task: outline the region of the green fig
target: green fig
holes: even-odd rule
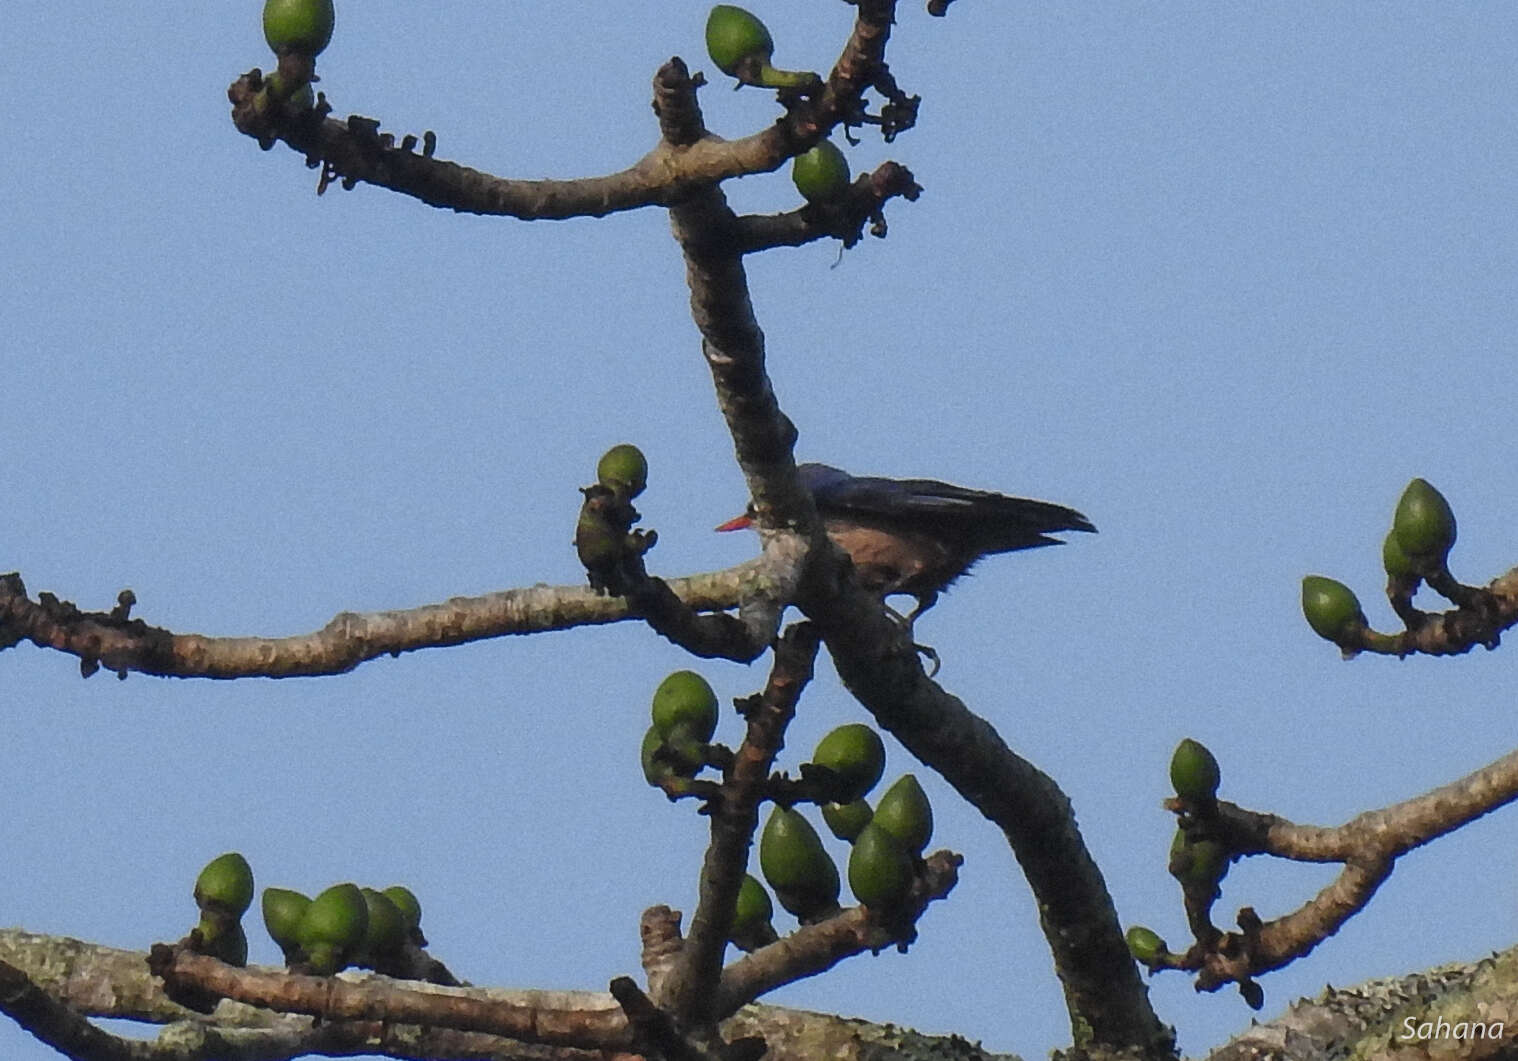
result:
[[[391,900],[403,917],[407,932],[414,939],[420,935],[421,907],[418,898],[410,889],[400,885],[393,885],[384,889],[382,894]],[[417,945],[426,945],[423,941]]]
[[[933,818],[930,803],[914,775],[907,773],[897,780],[879,799],[872,821],[895,836],[912,855],[918,855],[924,850],[932,836]]]
[[[640,757],[645,778],[649,785],[667,789],[666,782],[671,778],[694,778],[706,763],[705,742],[697,740],[684,725],[677,725],[668,736],[662,736],[656,727],[651,727],[645,734],[640,751]]]
[[[873,812],[868,802],[862,797],[848,803],[825,803],[821,807],[823,819],[835,837],[846,842],[853,842],[873,816]]]
[[[276,55],[298,53],[313,56],[320,54],[329,43],[333,32],[335,16],[332,0],[265,0],[262,16],[263,31],[267,42]]]
[[[1355,594],[1345,585],[1335,580],[1310,574],[1302,580],[1302,610],[1313,631],[1323,638],[1338,644],[1343,644],[1353,639],[1357,632],[1365,628],[1366,620]]]
[[[367,932],[368,906],[362,891],[351,882],[329,887],[312,900],[302,917],[297,930],[297,941],[317,975],[331,975],[344,968],[363,941]]]
[[[814,750],[812,762],[831,770],[843,785],[837,792],[837,802],[848,803],[867,794],[879,780],[884,770],[885,758],[884,744],[874,729],[864,723],[851,723],[835,728],[823,737]]]
[[[663,737],[670,737],[678,726],[683,726],[692,738],[701,742],[709,741],[715,732],[718,715],[717,697],[711,687],[701,675],[689,670],[681,670],[669,674],[657,688],[652,701],[652,718],[654,726]]]
[[[815,84],[819,79],[814,73],[777,70],[769,63],[775,49],[773,39],[764,23],[745,9],[730,4],[718,4],[713,7],[707,21],[705,35],[709,54],[720,70],[744,83],[774,88],[799,87]]]
[[[200,938],[200,953],[206,954],[233,966],[242,967],[247,964],[248,942],[240,921],[222,919],[215,917],[203,917],[196,928]]]
[[[637,446],[625,443],[611,447],[599,460],[597,466],[597,478],[601,484],[627,498],[634,498],[643,492],[647,485],[648,465],[645,456]]]
[[[831,857],[823,850],[816,865],[818,873],[813,883],[807,886],[796,888],[774,887],[775,896],[783,908],[805,923],[822,919],[837,910],[841,886],[840,876],[836,865]]]
[[[848,864],[848,877],[850,888],[857,900],[873,911],[894,911],[908,895],[915,876],[912,857],[897,837],[873,821],[863,828],[852,848]]]
[[[1227,849],[1218,841],[1207,839],[1191,840],[1184,830],[1178,829],[1171,846],[1168,870],[1186,889],[1200,890],[1215,889],[1227,873],[1230,861]]]
[[[366,904],[366,932],[355,956],[362,959],[362,964],[371,965],[397,953],[406,941],[408,928],[405,916],[391,899],[380,891],[368,887],[360,889]]]
[[[240,918],[251,903],[254,892],[253,874],[247,860],[240,853],[228,852],[213,859],[203,868],[196,881],[193,892],[196,903],[203,909],[210,907],[231,915],[233,919]]]
[[[826,854],[816,831],[801,813],[793,808],[776,805],[762,831],[760,843],[760,866],[765,880],[774,888],[804,888],[816,884],[821,873],[817,866]]]
[[[659,754],[663,744],[663,739],[657,727],[651,726],[646,732],[640,748],[640,759],[645,779],[649,785],[657,787],[665,778],[676,775],[673,765]]]
[[[765,827],[760,839],[760,869],[784,908],[801,918],[812,917],[836,905],[840,884],[837,868],[825,850],[814,828],[797,810],[776,805]]]
[[[774,42],[766,26],[753,14],[735,5],[719,4],[714,6],[709,14],[705,32],[708,51],[713,61],[726,74],[736,77],[741,62],[754,59],[766,62],[773,56]]]
[[[301,920],[311,903],[308,897],[296,891],[270,887],[264,889],[261,904],[265,926],[271,938],[280,946],[288,961],[299,952],[298,932]]]
[[[850,176],[849,165],[842,151],[829,140],[823,140],[807,151],[794,158],[791,175],[794,185],[808,202],[821,202],[837,198],[849,184]]]
[[[1442,563],[1456,541],[1457,530],[1455,517],[1448,502],[1438,490],[1421,478],[1415,478],[1407,486],[1399,501],[1394,515],[1393,532],[1403,553],[1412,561],[1421,565]]]
[[[1403,550],[1397,537],[1396,530],[1388,531],[1383,543],[1382,552],[1383,568],[1389,576],[1404,578],[1418,576],[1420,567]]]
[[[276,100],[280,101],[287,114],[299,114],[309,110],[315,106],[316,100],[314,92],[309,81],[293,74],[289,75],[279,70],[274,70],[266,77],[265,82],[269,92]]]
[[[1156,933],[1143,925],[1134,925],[1127,930],[1125,937],[1131,955],[1140,962],[1149,965],[1168,952],[1167,943]]]
[[[1187,737],[1179,743],[1174,752],[1170,765],[1170,777],[1177,796],[1190,801],[1204,803],[1214,799],[1220,783],[1220,769],[1215,757],[1203,744]]]
[[[732,925],[732,933],[737,934],[747,932],[769,923],[773,915],[773,905],[767,892],[760,881],[750,874],[745,874],[738,893]]]

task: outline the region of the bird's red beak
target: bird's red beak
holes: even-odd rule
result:
[[[753,520],[751,516],[744,514],[729,520],[717,526],[715,530],[719,532],[733,531],[747,528],[753,526]]]

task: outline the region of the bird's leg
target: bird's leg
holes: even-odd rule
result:
[[[934,605],[938,596],[937,591],[929,591],[916,596],[917,605],[904,616],[889,605],[885,604],[886,611],[902,625],[909,637],[914,636],[914,626],[916,618]],[[935,649],[930,646],[914,642],[912,646],[917,653],[930,662],[929,679],[937,675],[941,665],[941,660]]]
[[[910,630],[918,617],[936,604],[939,595],[937,591],[929,590],[916,596],[917,606],[904,617],[904,621],[909,630]]]

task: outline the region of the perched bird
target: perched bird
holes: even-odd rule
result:
[[[811,492],[829,537],[850,556],[861,584],[885,596],[901,593],[915,597],[918,605],[904,618],[908,626],[936,602],[937,596],[985,555],[1063,543],[1048,534],[1064,531],[1096,531],[1085,515],[1065,506],[962,487],[933,480],[852,476],[837,468],[815,462],[798,465],[801,482]],[[717,527],[720,532],[745,528],[753,523],[752,505],[749,512]]]

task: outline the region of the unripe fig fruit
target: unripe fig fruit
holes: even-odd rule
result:
[[[1184,830],[1178,830],[1171,846],[1168,870],[1187,889],[1202,890],[1216,887],[1227,874],[1229,863],[1228,851],[1222,844],[1212,840],[1190,840]]]
[[[673,765],[657,754],[663,745],[663,739],[656,726],[651,726],[646,732],[640,748],[640,760],[645,778],[649,785],[658,786],[662,780],[675,774]]]
[[[841,884],[837,869],[810,823],[796,810],[776,805],[762,833],[760,844],[760,865],[763,875],[783,907],[799,918],[811,918],[836,906]]]
[[[909,773],[902,776],[879,798],[872,821],[896,837],[913,856],[920,854],[931,839],[933,828],[933,817],[930,803],[914,775]]]
[[[656,689],[652,703],[652,719],[655,727],[662,736],[669,737],[677,726],[683,726],[693,738],[702,742],[709,741],[716,728],[718,712],[717,698],[711,687],[701,675],[689,670],[671,672]]]
[[[393,885],[384,889],[382,894],[391,900],[403,917],[407,931],[414,936],[420,933],[421,907],[418,899],[410,889],[400,885]]]
[[[240,853],[228,852],[213,859],[203,868],[196,881],[193,892],[196,903],[203,909],[213,906],[220,911],[228,913],[239,919],[251,903],[254,892],[253,874],[247,860]]]
[[[248,942],[240,921],[226,920],[210,917],[203,917],[197,927],[201,942],[201,952],[233,966],[242,967],[247,963]]]
[[[1383,568],[1389,576],[1405,578],[1420,575],[1419,566],[1403,550],[1397,537],[1396,530],[1388,531],[1383,543],[1382,552]]]
[[[267,42],[276,55],[298,53],[313,56],[320,54],[329,43],[333,32],[335,15],[332,0],[266,0],[262,16],[263,30]]]
[[[297,77],[289,76],[277,69],[268,74],[265,80],[265,84],[270,94],[281,103],[285,111],[290,114],[297,114],[308,110],[315,106],[316,98],[310,82]]]
[[[1170,765],[1170,777],[1176,794],[1184,799],[1196,802],[1205,802],[1214,799],[1220,783],[1220,769],[1215,757],[1203,744],[1187,737],[1175,749]]]
[[[795,157],[792,167],[792,180],[798,191],[810,202],[820,202],[837,198],[849,184],[850,172],[848,163],[842,151],[829,140],[823,140],[807,151]]]
[[[745,874],[738,893],[731,932],[736,935],[746,933],[770,922],[773,915],[773,906],[768,893],[758,879],[749,874]]]
[[[645,778],[649,785],[669,790],[665,783],[671,778],[694,778],[705,764],[705,743],[695,739],[686,726],[677,725],[668,736],[662,736],[656,727],[651,727],[646,733],[639,753]]]
[[[265,888],[261,903],[264,922],[269,935],[281,948],[288,960],[300,949],[298,935],[301,921],[312,900],[297,891],[279,888]]]
[[[822,805],[821,809],[824,820],[835,837],[846,842],[853,842],[873,817],[873,812],[866,799],[860,798],[848,803],[827,803]]]
[[[751,57],[765,63],[773,56],[774,42],[766,26],[753,14],[735,5],[719,4],[713,7],[709,15],[705,32],[709,55],[718,68],[730,76],[736,76],[740,63]]]
[[[762,21],[744,9],[733,5],[719,4],[712,7],[706,27],[706,40],[709,54],[720,70],[742,82],[774,88],[799,87],[815,84],[820,80],[814,73],[785,71],[774,68],[770,62],[774,49],[773,39]]]
[[[822,851],[816,866],[819,874],[812,885],[796,888],[774,887],[775,896],[783,908],[803,922],[820,919],[837,910],[841,886],[840,876],[836,864],[826,852]]]
[[[1455,517],[1447,501],[1440,492],[1423,479],[1415,478],[1409,484],[1400,498],[1394,515],[1393,530],[1403,553],[1414,562],[1440,562],[1446,557],[1456,540],[1457,530]]]
[[[798,810],[777,805],[773,810],[761,834],[760,849],[760,868],[765,879],[773,888],[799,889],[812,888],[822,884],[826,873],[820,867],[827,856],[820,839],[813,827]]]
[[[370,888],[361,888],[367,911],[365,934],[356,954],[370,964],[399,951],[407,938],[407,926],[405,917],[392,900],[380,891]]]
[[[317,975],[332,975],[346,966],[348,959],[362,942],[367,931],[368,907],[362,891],[353,883],[343,883],[328,888],[317,896],[306,910],[298,927],[297,940]]]
[[[894,911],[909,893],[914,877],[913,859],[898,839],[876,822],[866,825],[853,845],[848,864],[848,878],[851,891],[859,902],[874,911]]]
[[[1302,607],[1304,615],[1315,633],[1327,640],[1341,644],[1353,637],[1356,632],[1367,624],[1356,595],[1346,586],[1336,580],[1310,574],[1302,580]]]
[[[1136,925],[1129,928],[1124,936],[1131,954],[1136,960],[1147,965],[1152,963],[1162,955],[1168,953],[1166,942],[1152,930],[1142,925]]]
[[[612,447],[599,459],[597,466],[597,478],[601,484],[627,498],[637,497],[646,488],[648,472],[647,460],[639,448],[633,444],[624,443]]]
[[[885,750],[882,740],[872,727],[862,723],[851,723],[833,729],[820,740],[812,756],[812,762],[831,770],[842,783],[842,788],[833,794],[837,796],[837,802],[848,803],[867,794],[879,780],[883,772],[885,760]]]

